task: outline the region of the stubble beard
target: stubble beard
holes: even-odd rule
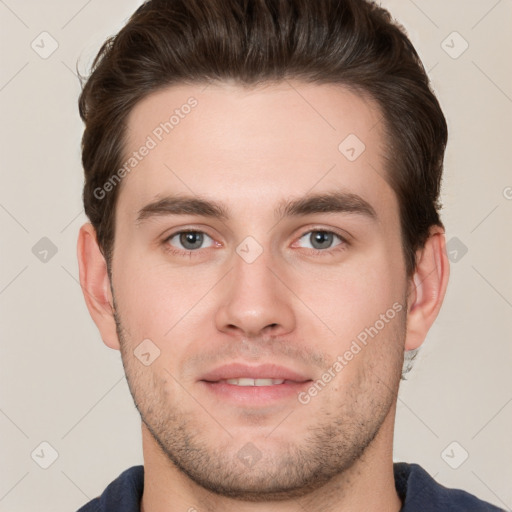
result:
[[[253,443],[261,453],[261,458],[251,468],[243,464],[237,454],[245,443],[228,436],[201,406],[191,405],[193,413],[180,406],[169,393],[166,381],[175,384],[171,374],[158,375],[142,365],[133,355],[134,342],[128,338],[118,313],[114,313],[124,367],[130,391],[142,420],[169,463],[198,485],[218,495],[251,502],[278,501],[302,497],[318,489],[335,477],[346,472],[360,459],[376,437],[396,400],[403,363],[403,342],[405,338],[405,317],[391,324],[387,339],[393,338],[397,353],[388,354],[390,369],[379,376],[379,369],[370,364],[367,368],[362,367],[357,379],[346,383],[346,389],[337,409],[316,408],[306,415],[308,405],[296,404],[297,410],[290,414],[290,423],[284,422],[271,434],[274,439],[278,437],[280,428],[291,429],[301,414],[298,424],[302,424],[313,415],[315,419],[307,428],[307,434],[298,442],[290,443],[284,430],[281,444],[272,443],[272,449],[265,445],[265,438],[261,434]],[[314,400],[322,400],[321,393]],[[223,418],[215,418],[221,425]],[[189,394],[189,402],[195,402]],[[176,383],[175,389],[182,390]],[[276,418],[277,425],[282,418]],[[229,424],[224,428],[229,432]]]

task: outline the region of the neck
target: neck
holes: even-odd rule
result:
[[[270,509],[274,512],[299,512],[305,510],[309,512],[358,512],[366,510],[378,510],[382,512],[399,512],[402,504],[396,492],[393,470],[392,450],[393,444],[393,433],[396,407],[394,405],[373,441],[350,468],[333,478],[328,483],[304,496],[288,500],[276,501],[247,502],[212,493],[192,481],[173,464],[162,451],[143,423],[142,428],[144,463],[145,471],[143,496],[141,502],[141,512],[262,512]]]

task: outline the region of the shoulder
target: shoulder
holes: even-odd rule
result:
[[[144,467],[140,465],[131,467],[123,472],[113,481],[109,484],[100,496],[92,500],[80,508],[77,512],[140,512],[140,500],[142,496],[144,481]]]
[[[474,512],[502,512],[503,510],[487,502],[481,500],[468,492],[458,489],[447,488],[438,483],[419,465],[401,462],[394,464],[395,485],[398,493],[403,502],[403,506],[400,512],[435,512],[439,511],[448,512],[460,512],[470,510]]]

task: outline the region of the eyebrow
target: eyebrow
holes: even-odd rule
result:
[[[333,192],[329,193],[307,195],[297,199],[282,201],[274,211],[275,216],[279,218],[302,216],[317,213],[353,213],[365,216],[373,220],[377,220],[377,215],[373,207],[365,200],[357,194],[342,192]],[[220,202],[193,196],[167,196],[143,206],[137,213],[136,224],[140,224],[147,219],[170,215],[193,215],[213,218],[225,221],[230,218],[229,208]]]

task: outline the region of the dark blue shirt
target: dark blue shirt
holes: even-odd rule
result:
[[[479,499],[472,495],[462,490],[447,488],[439,484],[419,465],[400,462],[393,464],[396,490],[403,503],[401,512],[503,512],[503,510]],[[140,464],[125,471],[107,487],[101,496],[92,500],[76,512],[140,512],[140,501],[143,493],[144,475],[144,467]]]

